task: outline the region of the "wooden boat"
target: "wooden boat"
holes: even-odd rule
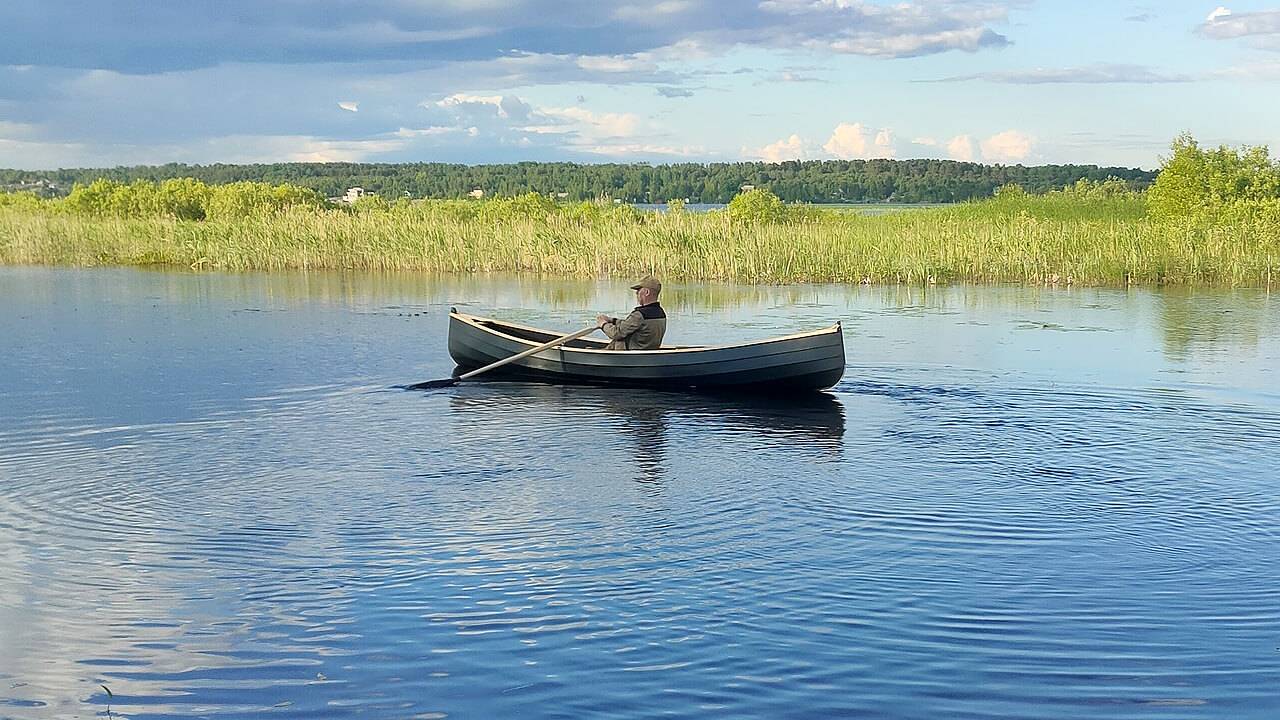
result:
[[[843,375],[846,360],[840,322],[820,330],[747,343],[716,346],[665,346],[656,350],[632,351],[607,351],[605,341],[583,338],[534,354],[492,371],[496,375],[546,382],[618,385],[671,389],[724,390],[748,388],[756,392],[795,391],[818,391],[835,385]],[[451,308],[448,337],[449,352],[461,372],[478,368],[558,338],[559,333],[459,312]]]

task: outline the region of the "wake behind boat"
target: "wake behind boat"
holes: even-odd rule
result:
[[[836,384],[843,375],[846,360],[840,322],[820,330],[746,343],[716,346],[665,346],[655,350],[610,351],[601,340],[578,338],[514,361],[493,372],[504,376],[546,382],[649,387],[665,389],[727,390],[743,387],[762,392],[823,390]],[[449,352],[461,372],[476,369],[529,350],[559,337],[560,333],[460,312],[453,308],[450,313],[448,340]]]

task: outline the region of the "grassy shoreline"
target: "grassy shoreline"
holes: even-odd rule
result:
[[[1264,288],[1280,277],[1280,231],[1270,217],[1217,222],[1148,219],[1141,196],[1085,200],[1065,195],[1002,198],[956,206],[870,216],[806,209],[783,221],[746,221],[727,212],[646,214],[627,207],[576,206],[490,213],[445,200],[358,212],[301,207],[232,219],[180,220],[169,217],[92,216],[22,207],[0,207],[0,264],[94,266],[162,265],[229,270],[333,269],[459,272],[530,272],[573,277],[630,276],[650,272],[669,279],[779,283],[808,282],[867,283],[1006,283],[1104,286],[1174,284]]]

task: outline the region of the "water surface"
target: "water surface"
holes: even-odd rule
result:
[[[666,291],[672,344],[757,338],[845,322],[849,370],[832,394],[797,404],[514,383],[480,383],[420,394],[393,386],[449,375],[445,318],[450,305],[566,332],[627,308],[627,283],[345,274],[242,274],[3,268],[0,284],[0,717],[263,717],[506,717],[1271,718],[1280,715],[1280,502],[1278,477],[1280,312],[1263,292],[673,285]]]

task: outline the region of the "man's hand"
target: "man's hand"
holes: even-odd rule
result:
[[[596,324],[598,327],[603,325],[612,319],[608,316],[603,314],[599,314],[596,318]]]

